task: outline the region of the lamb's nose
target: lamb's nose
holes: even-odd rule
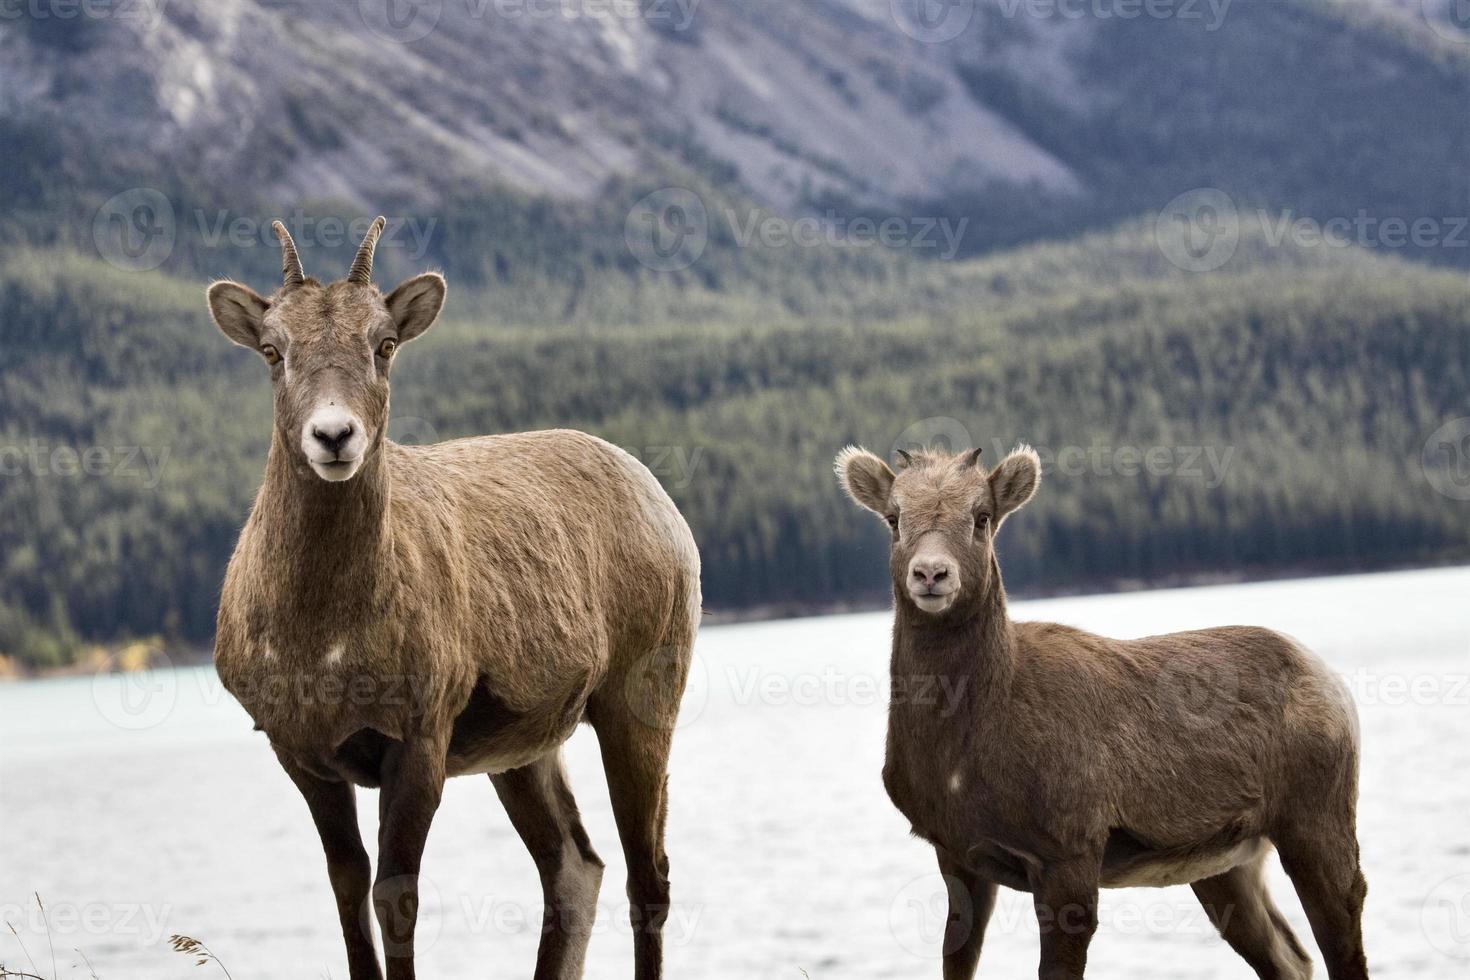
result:
[[[314,424],[312,428],[312,436],[327,450],[334,453],[339,452],[353,434],[355,430],[351,420],[345,420]]]
[[[944,581],[948,577],[950,570],[948,563],[941,559],[916,559],[911,566],[911,571],[914,579],[923,585],[932,586]]]

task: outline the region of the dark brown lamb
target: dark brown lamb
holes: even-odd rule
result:
[[[1041,935],[1041,980],[1082,979],[1101,887],[1190,885],[1225,938],[1262,978],[1302,979],[1311,975],[1311,960],[1270,899],[1263,884],[1262,865],[1273,845],[1295,887],[1333,980],[1367,978],[1360,923],[1366,891],[1355,833],[1359,740],[1355,706],[1345,688],[1320,660],[1287,637],[1259,627],[1229,627],[1123,641],[1049,623],[1011,621],[993,542],[1002,523],[1035,494],[1041,475],[1038,457],[1024,446],[987,473],[977,452],[904,454],[897,473],[874,454],[853,447],[837,457],[836,472],[850,496],[889,524],[895,612],[891,668],[895,690],[910,690],[924,678],[943,678],[961,696],[957,713],[896,699],[891,708],[884,783],[895,805],[934,848],[951,896],[942,975],[948,980],[969,980],[976,972],[985,927],[1001,885],[1033,894]]]

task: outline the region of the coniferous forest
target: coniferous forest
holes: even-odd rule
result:
[[[221,574],[260,478],[271,424],[266,369],[210,326],[203,290],[226,275],[269,293],[281,273],[271,219],[291,224],[310,275],[341,277],[357,242],[324,230],[391,215],[377,270],[384,287],[428,267],[447,273],[451,295],[440,325],[402,353],[393,376],[393,438],[411,443],[538,427],[582,427],[639,454],[671,492],[701,542],[707,607],[724,613],[795,612],[886,602],[885,531],[843,500],[829,465],[843,445],[980,444],[992,460],[1020,441],[1042,450],[1045,488],[1000,538],[1009,587],[1032,592],[1448,562],[1470,557],[1470,224],[1465,106],[1470,98],[1470,44],[1405,4],[1239,2],[1218,25],[1180,17],[1054,24],[981,3],[974,27],[943,46],[910,45],[885,22],[820,20],[819,5],[711,5],[684,35],[648,34],[649,50],[677,65],[709,44],[757,43],[764,28],[811,47],[797,63],[855,120],[922,119],[938,128],[981,106],[988,140],[1021,147],[1020,180],[928,181],[933,193],[898,195],[812,144],[759,115],[773,106],[729,98],[704,119],[648,93],[638,73],[596,93],[556,88],[567,54],[511,42],[503,24],[462,19],[414,45],[377,47],[421,72],[314,57],[321,70],[214,75],[230,112],[200,109],[176,160],[148,138],[150,119],[172,120],[170,60],[186,49],[208,62],[223,36],[182,4],[155,25],[20,16],[0,24],[0,48],[32,86],[0,118],[0,656],[26,667],[67,664],[91,646],[155,638],[180,651],[208,648]],[[452,100],[434,58],[457,58],[478,96],[446,113],[483,124],[482,147],[556,168],[579,137],[559,120],[606,124],[631,163],[570,193],[541,193],[485,173],[478,181],[390,127],[368,142],[343,122],[364,98],[421,109]],[[698,256],[666,266],[631,246],[640,201],[668,187],[698,199],[704,215]],[[1229,233],[1229,255],[1210,262],[1164,212],[1193,193],[1228,202],[1228,222],[1183,230]],[[247,11],[261,36],[296,45],[322,11],[273,2]],[[759,230],[805,214],[846,231],[801,242]],[[159,201],[171,220],[166,256],[117,249],[158,221]],[[859,64],[822,69],[828,28],[842,51],[874,41]],[[894,247],[853,231],[897,217],[911,239]],[[276,56],[266,43],[223,52],[246,67]],[[791,186],[752,180],[749,160],[770,160]],[[236,98],[265,100],[243,127],[231,122]],[[386,161],[416,181],[369,185]],[[950,247],[917,247],[913,236],[950,231]],[[121,191],[147,204],[109,215]],[[819,18],[793,33],[783,17]],[[577,49],[600,72],[598,48]]]
[[[884,530],[842,500],[829,466],[835,452],[852,441],[886,453],[903,445],[975,443],[997,458],[1017,441],[1037,445],[1048,468],[1044,492],[1001,538],[1011,589],[1052,590],[1167,582],[1199,574],[1245,576],[1446,561],[1470,554],[1457,450],[1433,445],[1434,431],[1462,414],[1470,380],[1470,293],[1463,274],[1348,248],[1298,248],[1245,237],[1228,269],[1197,276],[1160,260],[1153,225],[1135,222],[1086,237],[947,264],[876,253],[775,255],[713,249],[704,271],[669,277],[577,256],[529,281],[452,283],[444,322],[405,351],[394,373],[393,437],[407,444],[532,427],[575,426],[600,434],[644,458],[686,513],[703,550],[706,604],[713,611],[797,611],[885,600]],[[86,644],[152,637],[196,649],[209,643],[219,580],[259,479],[271,425],[268,375],[255,354],[232,346],[208,324],[201,279],[126,271],[70,251],[20,248],[0,259],[0,336],[9,362],[0,383],[0,651],[31,665],[63,664]],[[307,253],[311,270],[340,276],[342,256]],[[532,319],[556,295],[566,316]],[[254,284],[269,290],[275,270],[255,270]],[[263,246],[249,256],[264,267],[274,258]]]

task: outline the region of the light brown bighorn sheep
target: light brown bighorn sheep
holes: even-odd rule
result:
[[[667,756],[700,613],[699,558],[687,525],[649,471],[627,453],[585,434],[561,431],[468,439],[422,448],[388,442],[389,374],[399,346],[423,334],[437,318],[447,289],[439,274],[418,275],[385,295],[372,283],[373,251],[385,221],[376,219],[346,280],[324,285],[304,275],[291,236],[276,223],[284,252],[284,284],[267,299],[234,282],[217,282],[207,296],[214,321],[229,339],[261,353],[274,386],[274,427],[263,483],[225,578],[214,654],[220,678],[256,721],[305,800],[322,839],[353,980],[382,977],[371,931],[374,912],[383,935],[389,980],[411,979],[421,853],[447,777],[486,772],[540,870],[546,918],[535,977],[580,977],[603,867],[589,843],[564,774],[559,748],[582,720],[596,730],[627,863],[638,978],[659,978],[669,892],[664,840]],[[381,787],[378,873],[374,884],[355,816],[354,786]]]
[[[891,669],[894,692],[923,690],[922,681],[941,679],[959,698],[941,709],[920,697],[893,698],[883,780],[891,798],[919,836],[933,844],[951,897],[942,971],[946,980],[973,978],[998,884],[1032,893],[1042,931],[1040,975],[1044,980],[1081,979],[1096,920],[1098,887],[1190,885],[1224,937],[1262,978],[1308,978],[1312,962],[1271,901],[1262,882],[1262,863],[1274,843],[1303,903],[1332,980],[1362,980],[1367,974],[1359,924],[1366,890],[1355,836],[1358,736],[1355,707],[1343,686],[1318,659],[1287,638],[1262,628],[1228,627],[1120,642],[1051,623],[1012,623],[993,543],[1003,521],[1031,498],[1041,479],[1037,455],[1024,446],[986,473],[977,452],[902,454],[898,474],[874,454],[853,447],[836,458],[838,477],[855,502],[884,518],[892,532],[890,565],[895,607]]]

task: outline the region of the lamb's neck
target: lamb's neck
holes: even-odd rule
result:
[[[257,540],[273,573],[273,586],[306,601],[328,601],[350,596],[369,602],[377,593],[393,549],[389,507],[390,474],[380,445],[351,480],[335,484],[321,479],[275,437],[267,460],[266,474],[253,514]]]
[[[892,665],[893,683],[922,686],[931,677],[952,710],[982,711],[991,702],[1007,697],[1016,670],[1014,629],[1008,615],[1006,594],[997,564],[992,560],[988,585],[969,607],[938,619],[920,613],[901,598],[897,598]]]

